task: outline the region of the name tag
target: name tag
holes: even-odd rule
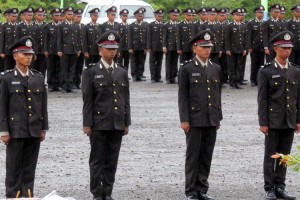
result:
[[[104,77],[103,75],[95,75],[95,79],[105,78]]]
[[[238,28],[233,28],[234,31],[238,30],[236,29]]]
[[[55,28],[50,28],[49,30],[53,31],[54,29]]]
[[[272,75],[272,79],[279,78],[281,77],[279,74],[277,75]]]
[[[199,73],[192,73],[192,77],[198,77],[202,75]]]
[[[20,81],[12,81],[11,84],[14,85],[19,85],[20,83]]]

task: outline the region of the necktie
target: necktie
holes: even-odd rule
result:
[[[110,67],[108,68],[108,72],[112,78],[113,73],[113,69],[114,68]]]
[[[202,67],[205,69],[208,67],[205,65]]]

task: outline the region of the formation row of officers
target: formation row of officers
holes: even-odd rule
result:
[[[193,36],[204,30],[210,30],[214,35],[214,46],[211,53],[210,60],[222,66],[222,82],[230,84],[231,88],[241,89],[240,85],[244,85],[244,78],[246,58],[249,52],[251,56],[251,85],[257,85],[256,75],[259,67],[263,65],[265,58],[268,63],[274,58],[275,54],[270,39],[280,31],[289,30],[295,35],[294,42],[295,46],[289,59],[296,64],[300,64],[295,58],[299,55],[300,47],[300,31],[299,27],[300,6],[296,5],[291,10],[294,18],[285,22],[284,17],[286,11],[285,7],[276,4],[269,7],[270,19],[263,22],[264,6],[259,6],[254,9],[255,19],[245,22],[246,8],[238,8],[231,11],[233,22],[228,21],[229,9],[225,8],[218,9],[214,7],[196,9],[188,8],[183,11],[183,22],[178,22],[180,10],[176,8],[169,10],[170,20],[165,23],[161,22],[165,11],[159,9],[154,12],[155,21],[150,23],[144,21],[145,8],[140,8],[134,12],[136,21],[131,24],[126,23],[129,12],[126,8],[118,13],[122,20],[121,24],[114,21],[117,13],[115,5],[103,11],[97,8],[90,11],[91,22],[86,25],[81,24],[82,9],[74,10],[73,6],[63,9],[56,8],[50,11],[52,19],[50,23],[45,23],[46,10],[40,7],[36,9],[29,7],[19,12],[15,7],[4,12],[7,22],[1,25],[0,38],[0,51],[2,62],[0,71],[11,69],[16,65],[8,48],[15,40],[23,36],[30,36],[34,38],[36,57],[31,67],[45,74],[48,68],[48,83],[51,90],[56,91],[61,88],[67,92],[71,92],[73,87],[80,87],[81,72],[84,64],[96,63],[100,58],[95,41],[104,33],[110,30],[116,31],[121,36],[118,56],[114,59],[121,64],[128,70],[130,60],[131,73],[134,82],[145,80],[144,69],[147,52],[150,52],[150,70],[152,82],[162,82],[161,72],[163,55],[166,54],[166,83],[175,83],[178,71],[178,56],[181,64],[193,58],[192,47],[189,42]],[[108,21],[101,24],[97,23],[99,12],[107,12]],[[19,14],[22,21],[18,24],[16,20]],[[36,21],[32,22],[33,15]],[[200,19],[195,19],[198,14]]]

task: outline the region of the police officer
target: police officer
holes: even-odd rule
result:
[[[115,63],[113,60],[117,53],[118,44],[120,39],[119,35],[113,31],[108,31],[101,36],[97,42],[102,56],[98,63],[91,64],[84,70],[82,83],[83,107],[83,132],[90,137],[91,151],[89,163],[91,176],[90,183],[90,190],[95,200],[113,200],[111,196],[115,179],[115,175],[117,168],[118,158],[122,140],[122,136],[128,134],[128,128],[131,123],[130,112],[129,81],[127,71],[120,65]]]
[[[280,27],[281,31],[289,29],[288,28],[288,24],[286,20],[285,21],[286,8],[284,6],[280,6],[280,11],[278,15],[278,19],[280,23]]]
[[[16,8],[12,8],[5,11],[4,14],[7,17],[8,21],[2,25],[2,30],[0,36],[0,54],[2,59],[4,59],[4,64],[3,62],[4,70],[6,70],[13,69],[15,65],[15,61],[13,57],[13,55],[11,51],[9,51],[9,47],[14,43],[15,38],[15,27],[17,24],[16,22],[19,10]]]
[[[266,199],[271,200],[281,199],[290,200],[295,200],[296,198],[292,195],[288,194],[285,189],[286,172],[287,168],[283,165],[279,165],[279,162],[270,157],[276,153],[289,154],[293,143],[294,132],[300,132],[300,98],[299,93],[300,67],[288,61],[288,58],[292,50],[293,44],[293,34],[288,31],[282,31],[273,37],[270,41],[274,46],[274,50],[276,53],[276,58],[270,63],[265,64],[258,72],[258,95],[257,99],[258,103],[258,113],[260,130],[265,136],[264,175],[264,188],[266,192]]]
[[[243,81],[242,72],[243,60],[243,56],[246,56],[245,35],[246,37],[245,31],[246,27],[245,24],[242,24],[241,21],[243,13],[241,8],[236,8],[238,9],[234,9],[231,13],[233,15],[234,21],[234,22],[228,25],[226,32],[226,38],[225,42],[226,54],[228,55],[229,81],[230,87],[233,89],[241,89],[243,88],[238,85],[245,84],[241,81]]]
[[[72,92],[72,88],[73,80],[75,75],[76,67],[76,61],[80,54],[80,31],[78,25],[74,24],[73,19],[73,14],[74,8],[70,6],[64,9],[64,13],[66,18],[66,20],[58,26],[58,39],[57,43],[58,55],[61,60],[61,69],[60,82],[64,93],[65,92]]]
[[[204,8],[201,8],[197,11],[195,12],[197,12],[199,16],[199,20],[194,23],[192,33],[193,31],[193,35],[195,35],[204,30],[204,25],[207,21],[208,17],[207,13],[207,9],[203,7]]]
[[[115,6],[113,6],[109,8],[105,11],[107,14],[108,21],[107,21],[102,24],[101,25],[102,33],[104,33],[110,30],[116,31],[117,32],[119,28],[119,23],[117,22],[115,22],[116,15],[117,9]]]
[[[178,19],[180,14],[180,10],[177,8],[176,8],[169,10],[170,20],[171,21],[167,22],[164,26],[163,33],[163,52],[165,53],[166,57],[165,63],[166,71],[166,83],[169,84],[175,83],[175,80],[177,76],[178,68],[178,63],[177,42],[177,37],[176,28],[178,25]]]
[[[0,99],[0,116],[1,120],[0,125],[0,134],[1,140],[7,146],[6,153],[6,177],[5,181],[6,189],[6,198],[15,198],[19,192],[19,197],[30,197],[34,196],[34,187],[35,171],[37,164],[40,146],[40,142],[44,140],[48,129],[47,98],[47,93],[44,82],[44,76],[39,72],[33,69],[30,71],[29,66],[33,58],[33,39],[29,36],[20,38],[10,48],[16,61],[16,66],[13,70],[9,70],[1,74]]]
[[[84,65],[84,55],[82,51],[82,31],[84,27],[84,24],[82,23],[81,22],[83,10],[81,9],[78,9],[74,10],[74,24],[76,24],[79,28],[79,45],[78,45],[80,50],[80,54],[77,58],[76,63],[76,68],[74,78],[74,83],[73,87],[80,89],[81,87],[81,77]]]
[[[263,18],[265,9],[264,6],[260,5],[253,10],[255,14],[255,19],[251,20],[247,25],[247,35],[246,44],[247,48],[250,53],[251,61],[251,74],[250,76],[251,86],[257,86],[257,73],[259,69],[264,63],[265,57],[264,53],[263,38]]]
[[[46,23],[45,21],[44,23],[44,13],[46,13],[46,10],[42,7],[38,7],[38,8],[34,10],[35,21],[33,23],[34,26],[36,26],[36,38],[37,40],[35,41],[36,45],[36,49],[35,53],[36,55],[36,59],[34,62],[33,68],[39,71],[44,75],[45,75],[47,67],[46,62],[45,54],[44,49],[45,41],[44,43],[45,35],[44,30]]]
[[[127,22],[129,11],[126,9],[124,9],[119,12],[120,17],[122,20],[119,25],[119,29],[118,32],[120,36],[119,52],[118,63],[119,63],[124,66],[124,67],[128,72],[129,64],[129,60],[128,41],[128,33],[129,25]]]
[[[152,83],[159,82],[163,82],[161,79],[161,71],[163,55],[163,46],[162,42],[163,38],[163,25],[162,20],[164,13],[163,15],[164,10],[163,9],[159,9],[153,12],[156,20],[152,22],[148,25],[147,34],[147,49],[150,53],[149,65],[150,67],[151,81]]]
[[[274,52],[272,43],[270,42],[271,38],[272,38],[281,31],[280,24],[279,20],[278,22],[278,17],[280,10],[280,6],[279,4],[275,4],[271,6],[270,5],[269,10],[271,16],[268,20],[264,22],[263,27],[263,38],[264,48],[266,56],[266,60],[267,62],[271,62],[275,57],[275,52]]]
[[[192,8],[188,8],[183,11],[184,16],[184,20],[178,24],[176,32],[177,32],[177,53],[180,54],[180,62],[181,64],[193,58],[192,46],[190,45],[189,40],[191,40],[193,33],[194,27],[193,29],[194,24],[192,23],[191,18],[193,14]]]
[[[146,57],[147,39],[147,23],[143,22],[143,21],[145,10],[144,8],[138,8],[134,13],[136,20],[136,21],[129,25],[128,40],[128,47],[130,55],[131,67],[131,76],[132,74],[133,81],[141,81],[146,80],[142,77],[144,70],[144,66]]]
[[[210,172],[212,157],[216,139],[217,131],[220,125],[220,121],[222,120],[221,101],[221,70],[220,66],[210,61],[209,56],[212,46],[213,34],[209,31],[205,30],[196,35],[190,42],[193,46],[193,50],[196,56],[192,61],[188,62],[179,69],[179,86],[178,99],[181,127],[184,131],[186,135],[186,141],[187,147],[186,151],[185,172],[186,181],[185,184],[185,192],[188,200],[196,200],[200,199],[207,200],[213,200],[207,194],[209,186],[208,179]]]
[[[53,8],[50,13],[52,20],[51,22],[45,25],[45,29],[44,31],[45,35],[44,42],[44,49],[47,65],[47,79],[49,91],[52,92],[61,90],[60,85],[59,79],[60,69],[60,59],[58,55],[57,54],[58,50],[57,47],[58,33],[59,17],[61,13],[59,8]]]
[[[293,19],[289,20],[288,23],[288,30],[292,32],[294,36],[293,45],[294,46],[292,50],[292,52],[289,58],[291,62],[297,64],[299,67],[300,65],[300,41],[300,5],[297,5],[291,8],[291,10],[293,15]]]

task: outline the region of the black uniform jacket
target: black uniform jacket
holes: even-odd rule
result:
[[[263,22],[256,19],[252,19],[247,25],[247,29],[246,44],[246,48],[247,50],[252,49],[255,51],[264,51],[263,38]]]
[[[46,53],[46,51],[50,54],[57,54],[58,51],[57,50],[58,31],[58,24],[55,24],[55,22],[51,22],[47,24],[46,23],[45,28],[44,50]]]
[[[192,127],[200,127],[219,126],[222,119],[221,100],[221,70],[220,66],[210,61],[208,63],[207,69],[205,70],[198,60],[196,58],[181,67],[179,71],[179,86],[178,99],[180,119],[181,122],[189,122]]]
[[[269,128],[275,129],[290,128],[295,129],[297,123],[300,123],[300,86],[299,88],[300,80],[300,68],[294,64],[290,63],[287,70],[281,69],[279,65],[274,61],[265,65],[259,70],[258,75],[258,106],[259,126],[269,126]]]
[[[300,21],[296,21],[295,19],[291,19],[288,23],[288,30],[292,32],[294,34],[293,41],[293,46],[294,44],[293,50],[300,50]]]
[[[177,24],[171,23],[170,21],[164,25],[163,34],[163,46],[165,49],[166,47],[168,51],[177,51],[177,36],[176,27],[178,24],[179,23],[175,22]]]
[[[188,42],[192,39],[193,29],[194,24],[193,23],[189,23],[184,20],[185,21],[180,22],[177,26],[176,33],[177,31],[177,48],[178,52],[180,50],[184,52],[192,52],[192,45]]]
[[[147,28],[148,24],[144,22],[143,22],[140,24],[136,23],[138,22],[133,22],[133,23],[129,25],[128,38],[128,49],[139,50],[145,50],[147,46]]]
[[[41,131],[44,130],[48,130],[47,96],[47,93],[44,82],[44,77],[41,73],[34,70],[30,70],[28,78],[22,76],[16,68],[5,72],[1,75],[0,98],[0,132],[9,132],[11,138],[21,138],[40,137]]]
[[[0,28],[1,28],[0,35],[0,54],[12,55],[12,52],[8,50],[10,46],[14,43],[15,32],[15,28],[16,24],[12,24],[11,22],[5,22]]]
[[[88,53],[91,55],[99,55],[98,46],[96,42],[101,35],[101,29],[100,24],[96,23],[97,24],[89,23],[83,27],[82,30],[82,43],[83,51],[84,53]]]
[[[246,25],[242,23],[242,24],[239,25],[234,22],[230,24],[229,24],[226,30],[225,45],[226,51],[231,51],[231,53],[243,53],[243,51],[246,51],[246,44],[245,40],[246,36]]]
[[[148,24],[147,35],[147,49],[149,49],[153,51],[162,51],[163,45],[162,46],[163,34],[163,23],[160,23],[156,21],[155,21]]]
[[[275,21],[274,19],[269,19],[263,23],[263,38],[264,48],[268,48],[269,50],[273,50],[273,43],[270,42],[273,37],[280,32],[281,32],[281,28],[280,23],[279,21]]]
[[[73,23],[69,24],[69,23],[65,21],[59,25],[58,28],[58,35],[57,46],[58,52],[62,52],[64,54],[75,54],[79,51],[81,50],[81,43],[79,26],[77,24]]]
[[[121,66],[116,64],[113,73],[113,78],[108,72],[108,71],[101,62],[95,64],[91,64],[91,66],[83,71],[82,87],[83,101],[84,102],[83,109],[83,127],[90,127],[94,130],[123,130],[131,124],[130,109],[130,103],[129,84],[127,71]]]

